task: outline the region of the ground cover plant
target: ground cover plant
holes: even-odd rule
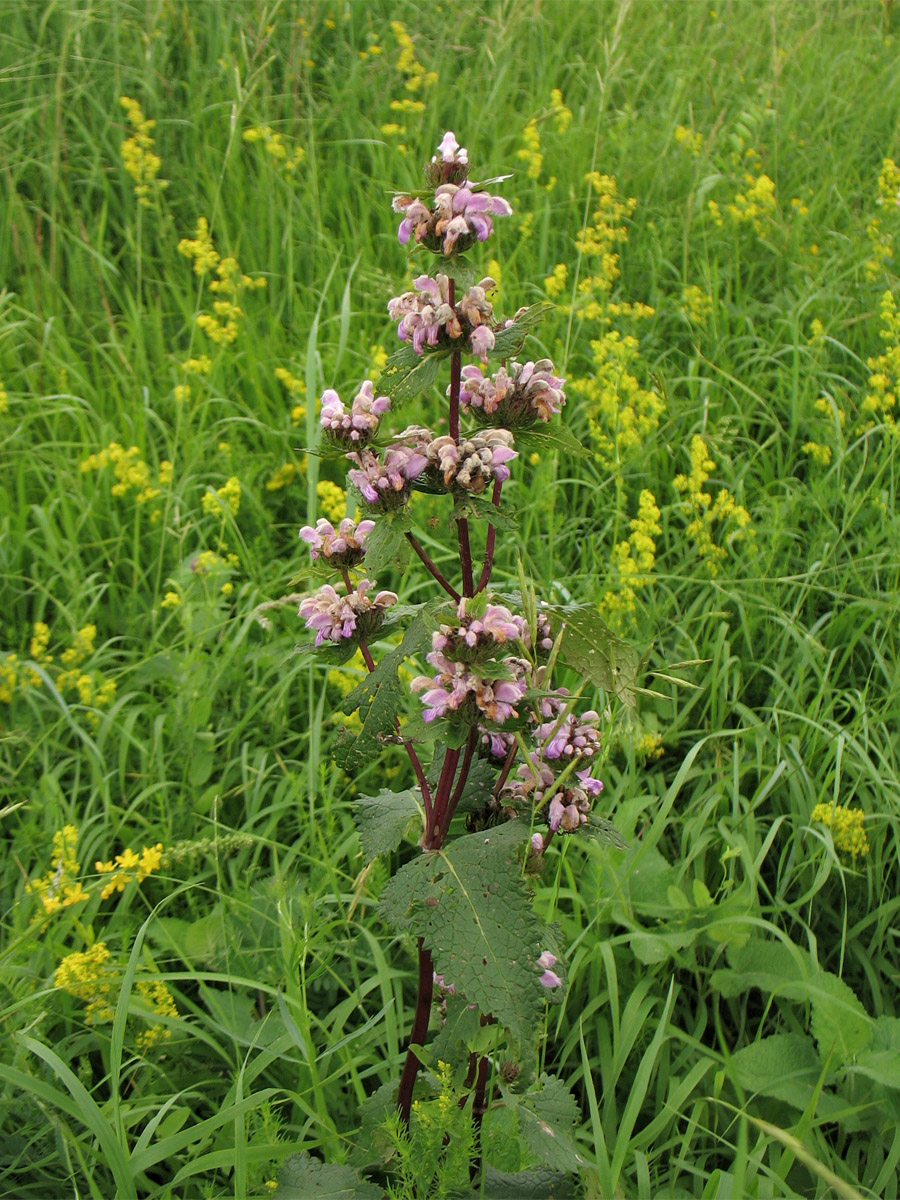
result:
[[[404,1068],[419,976],[415,940],[384,921],[387,881],[417,856],[416,836],[368,859],[353,819],[357,797],[409,787],[406,750],[388,741],[349,774],[331,756],[361,732],[347,700],[368,674],[360,656],[322,664],[296,610],[318,584],[299,528],[362,518],[339,459],[320,452],[318,398],[379,379],[400,342],[385,301],[409,286],[389,198],[422,187],[421,168],[449,128],[477,155],[480,179],[513,171],[501,190],[513,211],[473,255],[498,313],[546,305],[519,358],[552,361],[578,448],[521,441],[502,498],[516,509],[520,538],[497,534],[491,590],[590,608],[645,661],[634,706],[589,683],[579,702],[601,715],[595,814],[612,824],[607,841],[554,837],[533,884],[537,914],[556,927],[565,996],[542,1010],[538,1069],[571,1092],[570,1144],[584,1163],[567,1185],[577,1196],[896,1195],[898,1164],[898,778],[896,398],[898,375],[898,16],[890,5],[359,5],[21,4],[4,9],[0,349],[2,575],[0,705],[2,770],[0,1165],[3,1196],[302,1195],[312,1162],[329,1163],[331,1191],[349,1190],[378,1138],[359,1111]],[[413,493],[421,548],[446,577],[455,557],[440,496]],[[570,1169],[536,1139],[525,1147],[497,1118],[496,1169]],[[433,598],[416,555],[377,577],[402,608]],[[401,1129],[394,1129],[394,1188],[437,1194],[458,1185],[418,1172]],[[423,1127],[456,1085],[433,1060],[421,1075]],[[424,425],[442,386],[403,412]],[[373,655],[393,653],[391,624],[373,634]],[[399,678],[430,674],[424,650]]]

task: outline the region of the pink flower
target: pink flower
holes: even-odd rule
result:
[[[546,970],[540,977],[539,983],[547,988],[561,987],[562,981],[560,977],[550,970]]]
[[[517,451],[512,449],[513,435],[506,430],[490,429],[458,442],[449,435],[443,435],[431,442],[427,449],[428,460],[432,467],[441,474],[445,486],[479,494],[494,482],[505,482],[510,476],[510,470],[506,463],[517,457]]]
[[[319,518],[315,528],[304,526],[299,533],[300,538],[309,544],[311,557],[314,561],[321,555],[335,565],[351,565],[359,560],[364,552],[365,539],[374,527],[374,520],[363,520],[356,524],[350,517],[342,520],[337,532],[331,523],[323,518]]]
[[[334,441],[348,445],[364,446],[376,432],[380,416],[390,409],[390,400],[388,396],[373,397],[373,383],[366,379],[352,402],[349,413],[334,389],[326,389],[321,398],[320,424],[324,432]]]
[[[397,595],[388,591],[381,591],[372,600],[365,594],[374,584],[369,580],[363,578],[349,594],[341,596],[332,585],[325,585],[316,592],[300,601],[298,612],[308,627],[316,632],[315,646],[319,646],[324,641],[338,642],[351,639],[358,635],[364,639],[379,627],[383,619],[385,609],[397,603]]]
[[[549,358],[523,364],[513,361],[498,370],[492,378],[485,377],[477,366],[466,366],[462,370],[461,404],[466,411],[475,410],[476,415],[486,417],[497,413],[497,422],[508,427],[527,426],[537,420],[548,421],[553,414],[558,413],[566,401],[562,387],[564,380],[552,374],[552,364]]]
[[[410,446],[393,444],[386,449],[381,459],[369,449],[358,452],[350,452],[347,456],[357,467],[348,471],[348,479],[355,486],[366,503],[384,509],[394,509],[404,506],[408,500],[411,482],[420,475],[428,464],[425,454]]]

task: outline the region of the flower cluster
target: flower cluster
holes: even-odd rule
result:
[[[161,163],[159,156],[154,151],[154,139],[151,133],[156,121],[145,118],[140,104],[130,97],[120,96],[120,103],[125,111],[132,130],[131,135],[123,140],[121,150],[123,166],[135,183],[134,192],[143,207],[151,206],[150,196],[166,188],[168,182],[157,178]]]
[[[335,389],[327,389],[321,396],[320,424],[326,436],[335,443],[362,447],[368,443],[376,432],[380,417],[390,409],[390,399],[386,396],[374,397],[372,380],[365,380],[353,400],[349,413]]]
[[[50,863],[50,869],[45,876],[28,881],[25,886],[26,892],[39,897],[45,913],[51,914],[61,909],[88,899],[89,895],[78,878],[80,871],[80,863],[76,857],[78,830],[74,825],[67,825],[53,835],[53,847]]]
[[[868,853],[870,848],[864,827],[865,813],[860,809],[853,809],[848,806],[820,803],[815,806],[811,814],[811,820],[820,822],[831,830],[834,845],[838,852],[851,858],[854,864],[859,857]]]
[[[552,415],[559,413],[565,403],[564,380],[553,375],[553,363],[548,358],[523,364],[513,361],[502,367],[491,377],[485,376],[477,365],[467,365],[462,368],[462,384],[460,399],[463,410],[472,413],[479,419],[496,417],[497,422],[509,427],[526,427],[538,420],[549,421]]]
[[[491,429],[458,442],[447,434],[432,440],[427,449],[428,463],[441,474],[444,486],[480,494],[492,483],[501,483],[510,478],[510,468],[505,464],[517,456],[517,451],[512,449],[513,436],[506,429]]]
[[[364,520],[356,523],[348,517],[341,521],[338,530],[325,518],[319,518],[315,528],[304,526],[299,533],[300,538],[309,544],[311,557],[314,561],[321,556],[328,560],[331,565],[340,566],[350,566],[362,559],[365,549],[365,540],[374,527],[374,520]]]
[[[325,641],[338,642],[355,638],[366,640],[381,626],[386,608],[397,603],[398,595],[389,591],[381,591],[371,600],[366,592],[374,586],[371,580],[363,579],[343,596],[332,585],[325,585],[315,593],[302,599],[299,605],[299,615],[304,618],[307,627],[316,632],[315,645],[319,646]]]
[[[458,604],[456,625],[443,624],[432,634],[432,649],[425,660],[438,671],[434,676],[418,676],[411,681],[412,691],[424,693],[420,698],[425,706],[424,719],[428,722],[451,713],[456,714],[467,724],[479,724],[483,721],[498,725],[519,714],[515,706],[526,693],[527,661],[512,656],[499,663],[490,658],[496,646],[527,638],[527,623],[504,606],[488,603],[483,609],[464,598]],[[479,665],[492,676],[487,677],[475,669]]]
[[[427,456],[418,448],[403,444],[394,444],[388,447],[380,459],[372,450],[365,449],[360,452],[351,452],[346,456],[357,465],[348,471],[348,480],[355,486],[366,503],[384,510],[391,510],[405,506],[409,496],[411,484],[423,471],[428,464]]]
[[[411,342],[416,353],[423,354],[426,346],[451,343],[464,338],[470,351],[484,360],[496,342],[492,326],[493,308],[486,294],[497,285],[491,277],[482,278],[477,285],[472,286],[454,306],[450,302],[451,281],[446,274],[438,274],[434,279],[424,274],[413,281],[416,291],[408,291],[388,301],[388,311],[391,319],[398,322],[398,338]]]
[[[428,204],[421,198],[405,194],[396,196],[393,201],[393,211],[405,214],[398,230],[398,239],[404,245],[412,239],[445,256],[464,252],[477,241],[485,241],[493,231],[493,216],[510,216],[513,210],[506,200],[467,183],[468,165],[467,150],[459,146],[452,132],[447,132],[438,147],[440,159],[436,155],[426,169],[426,179],[431,184],[437,183],[432,203]]]
[[[501,794],[502,802],[514,811],[527,804],[531,805],[533,812],[542,814],[547,821],[550,833],[571,833],[588,822],[593,798],[603,790],[603,782],[591,776],[589,766],[575,772],[575,781],[558,775],[541,754],[531,754],[528,762],[519,767],[518,778],[508,781]],[[545,848],[548,839],[537,833],[532,839],[532,848],[539,853]],[[538,846],[537,837],[542,840]]]
[[[139,855],[129,847],[115,856],[114,860],[94,862],[98,873],[111,876],[100,891],[101,899],[106,899],[116,892],[122,892],[127,884],[135,880],[140,883],[163,865],[163,847],[161,842],[153,846],[143,847]]]

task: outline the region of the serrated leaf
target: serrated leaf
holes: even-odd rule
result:
[[[429,1047],[430,1062],[447,1062],[453,1069],[465,1074],[469,1066],[469,1056],[481,1026],[480,1013],[470,1005],[462,995],[447,995],[445,1000],[446,1008],[443,1024]]]
[[[466,291],[476,283],[476,270],[463,256],[457,258],[445,258],[441,260],[440,272],[456,283],[458,288]],[[456,299],[458,301],[460,297],[458,289]]]
[[[404,569],[409,557],[410,549],[405,535],[411,524],[408,515],[404,513],[380,515],[366,540],[365,553],[365,567],[368,576],[374,579],[387,568],[393,568],[400,572]]]
[[[491,357],[506,358],[516,355],[521,349],[528,335],[537,325],[546,313],[552,311],[554,305],[542,302],[529,307],[509,326],[495,332],[495,345],[491,353]]]
[[[505,503],[498,506],[493,505],[487,495],[480,496],[467,494],[458,498],[451,515],[456,519],[483,521],[494,525],[497,530],[502,532],[515,531],[518,526],[516,510],[511,504]]]
[[[386,655],[376,666],[375,671],[363,678],[343,701],[342,711],[347,714],[359,710],[363,728],[356,734],[341,728],[335,738],[333,754],[338,765],[351,773],[368,763],[382,749],[378,736],[394,734],[394,717],[404,708],[406,691],[398,678],[398,670],[405,658],[423,652],[430,644],[430,637],[424,613],[421,609],[407,627],[401,645]]]
[[[550,450],[556,450],[578,458],[590,458],[590,452],[565,425],[556,423],[539,423],[524,429],[514,429],[515,445],[521,451],[527,450],[540,452]]]
[[[808,996],[807,984],[812,972],[810,955],[798,947],[786,945],[780,941],[752,936],[745,945],[730,947],[727,955],[730,969],[719,969],[712,972],[710,981],[713,988],[727,998],[737,997],[754,987],[792,999],[803,1000]]]
[[[451,351],[440,348],[428,351],[420,355],[416,353],[411,344],[405,344],[388,357],[375,389],[376,394],[390,396],[392,403],[392,410],[396,411],[405,403],[429,391],[436,380],[441,362],[448,357]]]
[[[547,611],[556,611],[565,623],[560,653],[564,660],[577,672],[608,693],[613,694],[629,707],[636,705],[635,688],[641,660],[638,651],[616,635],[591,605],[567,605],[563,606],[542,606]]]
[[[483,1188],[474,1193],[471,1189],[454,1191],[449,1194],[449,1200],[466,1200],[475,1196],[482,1200],[582,1200],[585,1194],[584,1185],[565,1173],[544,1168],[534,1168],[514,1174],[496,1171],[489,1167],[485,1171]]]
[[[381,853],[390,853],[399,845],[412,821],[420,817],[421,809],[416,796],[411,790],[396,792],[384,789],[376,796],[361,794],[356,801],[356,822],[363,848],[366,864]]]
[[[885,1087],[900,1090],[900,1018],[882,1016],[875,1019],[872,1039],[867,1049],[858,1054],[856,1060],[851,1069]]]
[[[820,970],[809,980],[809,992],[812,1003],[811,1032],[818,1045],[820,1057],[825,1060],[834,1050],[845,1062],[862,1051],[871,1043],[874,1023],[849,985],[832,973]]]
[[[361,1179],[356,1169],[345,1165],[324,1163],[304,1151],[287,1157],[278,1172],[278,1187],[272,1192],[273,1200],[383,1200],[384,1192],[373,1184]]]
[[[360,1169],[387,1162],[395,1151],[391,1138],[383,1127],[388,1118],[397,1112],[398,1092],[398,1081],[394,1080],[383,1084],[363,1101],[359,1108],[360,1128],[355,1138],[350,1157],[351,1162]]]
[[[536,961],[542,950],[540,922],[533,912],[530,893],[517,862],[517,853],[529,838],[528,825],[514,820],[491,830],[459,837],[440,850],[425,853],[402,867],[386,885],[379,906],[382,916],[397,927],[422,937],[440,974],[483,1013],[494,1015],[522,1044],[529,1039],[545,998]]]
[[[621,849],[628,849],[630,845],[612,823],[606,819],[592,814],[587,825],[583,827],[586,832],[593,836],[595,840],[604,845],[611,846]]]
[[[820,1077],[822,1070],[812,1040],[802,1034],[784,1033],[763,1038],[736,1051],[730,1058],[730,1071],[737,1083],[748,1092],[754,1095],[762,1094],[782,1101],[802,1110],[806,1108]]]
[[[575,1172],[585,1165],[585,1160],[575,1147],[573,1132],[579,1118],[577,1102],[561,1079],[542,1074],[537,1088],[524,1093],[504,1092],[504,1100],[518,1113],[520,1136],[534,1154],[549,1168],[566,1172]]]

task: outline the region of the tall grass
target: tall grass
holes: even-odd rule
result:
[[[724,978],[750,937],[796,948],[849,986],[869,1018],[896,1018],[899,793],[897,615],[900,574],[896,410],[865,406],[875,359],[897,344],[883,337],[882,293],[896,294],[900,213],[878,193],[884,158],[898,157],[897,15],[890,4],[779,3],[394,5],[118,3],[7,4],[2,19],[0,298],[1,659],[12,694],[0,707],[3,835],[0,1065],[3,1196],[262,1195],[288,1150],[302,1148],[339,1162],[353,1151],[358,1102],[397,1073],[414,990],[412,948],[387,936],[374,911],[385,868],[361,872],[349,800],[405,768],[393,753],[352,781],[329,763],[335,711],[355,667],[327,674],[301,651],[294,605],[258,609],[304,587],[295,531],[314,516],[318,483],[343,483],[336,463],[306,455],[322,388],[358,384],[396,344],[385,301],[407,283],[388,197],[418,183],[419,166],[450,127],[488,175],[516,171],[505,189],[518,215],[496,234],[501,309],[556,299],[528,354],[550,353],[567,376],[571,426],[589,450],[584,459],[544,452],[514,497],[527,538],[527,564],[542,593],[604,604],[649,658],[640,710],[617,715],[605,767],[607,810],[630,848],[569,848],[540,897],[570,939],[572,989],[548,1021],[545,1061],[577,1089],[597,1196],[897,1195],[897,1069],[876,1080],[826,1056],[801,1105],[739,1055],[772,1034],[815,1035],[814,1009],[782,990],[728,994]],[[218,345],[195,322],[216,298],[177,248],[204,217],[217,247],[266,287],[244,290],[236,339]],[[620,258],[603,292],[603,268],[575,243],[595,219],[590,170],[614,177],[618,199],[637,202],[608,249]],[[54,984],[62,959],[102,941],[111,951],[110,1020],[86,1022],[85,999]],[[53,834],[74,824],[81,878],[91,897],[48,914],[25,883],[48,873]],[[675,477],[689,474],[695,435],[714,464],[702,484],[709,508],[725,490],[750,518],[714,525],[715,571]],[[161,181],[141,205],[121,159],[129,127],[119,96],[136,98],[152,128]],[[628,540],[643,488],[660,508],[652,561],[629,606],[616,545]],[[159,843],[164,865],[102,900],[96,862]],[[870,851],[854,860],[811,812],[823,801],[863,810]],[[133,452],[158,495],[117,494],[114,464],[84,468],[110,442]],[[636,404],[627,376],[661,403],[658,418],[634,445],[616,442]],[[77,666],[91,690],[59,679],[85,625],[97,631]],[[165,980],[179,1015],[155,1013],[138,984]],[[611,369],[610,329],[638,340],[629,366]],[[233,476],[241,482],[239,511],[207,500]],[[271,151],[273,132],[305,155],[292,171]],[[36,621],[50,626],[49,660],[32,649]],[[497,571],[514,585],[519,565],[501,545]],[[415,571],[382,582],[416,599]],[[400,56],[406,32],[430,85]],[[752,199],[761,176],[774,181],[772,204]],[[208,353],[208,374],[185,373],[181,364]],[[652,307],[647,317],[610,308],[626,301]],[[543,284],[558,263],[568,267],[562,287]],[[534,117],[543,161],[525,138]],[[302,382],[290,395],[275,368]]]

